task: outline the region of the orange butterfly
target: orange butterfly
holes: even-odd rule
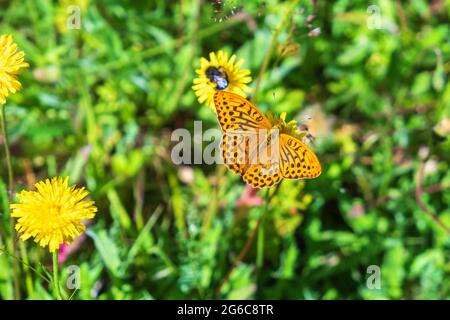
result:
[[[317,157],[304,143],[294,136],[293,132],[285,122],[283,115],[280,119],[269,117],[271,121],[249,101],[234,93],[223,91],[217,91],[214,96],[214,102],[216,109],[217,117],[223,131],[222,142],[222,155],[226,166],[233,171],[242,176],[245,182],[255,188],[271,187],[283,179],[317,178],[321,173],[321,166]]]

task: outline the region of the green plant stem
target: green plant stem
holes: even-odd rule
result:
[[[259,217],[256,225],[239,254],[228,273],[226,275],[221,283],[216,290],[216,294],[220,294],[222,288],[228,281],[236,268],[239,264],[245,257],[248,251],[253,243],[255,239],[264,217],[267,213],[269,211],[269,207],[273,197],[276,195],[282,182],[277,184],[274,191],[270,195],[270,187],[267,191],[265,205],[262,212]],[[259,259],[264,259],[261,254]]]
[[[62,296],[61,294],[59,282],[58,263],[58,250],[55,250],[53,253],[53,282],[55,294],[57,300],[62,300]]]
[[[5,108],[5,104],[0,104],[0,122],[1,132],[3,139],[8,176],[8,202],[11,203],[12,198],[14,191],[14,178],[11,159],[9,142],[7,132],[6,125]],[[21,299],[20,290],[20,266],[14,258],[12,261],[13,269],[14,293],[15,299]],[[10,231],[11,235],[10,242],[10,249],[9,249],[12,253],[12,255],[15,255],[16,251],[14,222],[11,216],[9,218]]]
[[[144,226],[143,208],[144,204],[144,199],[145,177],[145,170],[141,169],[138,174],[137,177],[136,182],[134,186],[134,196],[136,205],[134,210],[135,222],[137,230],[140,231]]]
[[[197,37],[197,41],[206,38],[240,23],[244,22],[247,19],[243,16],[237,16],[232,19],[227,20],[221,23],[216,23],[211,26],[199,31],[195,34],[190,34],[189,36],[173,39],[170,40],[162,44],[156,45],[137,53],[135,57],[131,60],[128,56],[121,60],[117,61],[113,61],[105,63],[102,67],[102,71],[111,71],[123,68],[133,63],[141,63],[144,59],[148,59],[153,57],[159,55],[163,54],[177,46],[181,42],[190,41],[192,37]]]
[[[26,286],[28,297],[32,296],[34,292],[33,283],[33,279],[31,275],[29,267],[28,268],[29,262],[26,246],[25,242],[21,241],[20,240],[19,246],[22,258],[24,263],[23,265],[23,269],[25,273],[25,278]]]
[[[257,248],[256,263],[258,272],[261,268],[263,264],[264,256],[264,227],[260,227],[258,230],[257,239]],[[268,210],[268,206],[270,202],[270,189],[268,189],[265,196],[265,207],[263,213],[261,214],[260,221],[261,219],[260,225],[264,226],[264,218]]]
[[[16,260],[19,263],[26,267],[32,271],[40,278],[46,282],[50,285],[51,285],[52,280],[53,279],[49,278],[40,271],[36,269],[32,266],[26,263],[25,262],[23,259],[21,259],[18,257],[9,253],[6,249],[0,246],[0,253],[8,256],[12,259]]]
[[[213,191],[211,200],[209,203],[205,216],[202,228],[202,235],[204,236],[206,235],[215,216],[218,210],[219,204],[220,195],[220,191],[225,175],[226,168],[225,165],[217,165],[216,168],[216,184]]]
[[[422,187],[422,183],[424,175],[425,165],[426,159],[423,159],[420,163],[416,179],[416,187],[415,194],[416,202],[423,212],[439,227],[450,236],[450,228],[440,219],[438,215],[431,211],[423,201],[422,202],[421,196],[423,193]]]
[[[257,78],[255,86],[253,91],[252,100],[256,102],[256,96],[259,89],[262,78],[269,64],[272,54],[276,47],[278,43],[278,38],[281,32],[285,27],[288,20],[289,22],[290,17],[300,0],[294,0],[290,5],[285,15],[282,16],[280,21],[275,30],[270,43],[269,48],[264,58],[263,63]]]
[[[188,34],[186,38],[189,39],[189,50],[186,59],[184,63],[178,65],[177,68],[181,69],[179,75],[169,98],[166,105],[166,110],[173,111],[178,105],[180,100],[185,92],[185,88],[190,78],[190,71],[197,51],[198,45],[198,39],[197,37],[199,26],[201,6],[201,0],[197,0],[195,1],[191,1],[189,7],[192,12],[187,16],[191,19],[188,19],[189,23],[187,25]],[[184,40],[182,39],[179,45],[183,44]]]
[[[5,105],[1,103],[0,108],[0,118],[2,135],[4,140],[4,145],[6,162],[7,166],[8,178],[9,198],[11,198],[11,196],[14,190],[14,178],[11,159],[9,142],[6,128],[5,111]]]

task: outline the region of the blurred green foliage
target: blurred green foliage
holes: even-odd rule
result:
[[[365,1],[301,1],[281,34],[263,79],[256,103],[263,111],[283,112],[307,125],[316,138],[312,146],[323,166],[322,176],[312,181],[284,181],[273,198],[252,246],[224,285],[220,286],[254,229],[265,206],[236,206],[246,188],[239,178],[219,165],[176,166],[170,161],[171,132],[178,127],[193,130],[193,120],[203,120],[203,130],[219,127],[212,110],[198,104],[190,87],[201,57],[223,48],[238,55],[256,80],[274,32],[289,3],[282,1],[208,1],[87,1],[14,0],[0,2],[0,33],[12,33],[31,66],[20,77],[24,89],[8,99],[6,110],[18,191],[33,181],[56,175],[70,175],[71,182],[87,186],[100,209],[94,223],[89,226],[86,239],[61,267],[64,284],[71,264],[80,266],[81,284],[73,299],[173,299],[177,298],[352,299],[450,299],[450,235],[429,216],[432,212],[443,224],[450,228],[450,127],[450,1],[374,1],[380,13],[380,30],[368,22],[376,18]],[[13,298],[11,259],[4,254],[0,256],[0,298]],[[41,275],[52,261],[47,251],[28,240],[28,259]],[[1,152],[0,202],[3,235],[8,235],[9,223],[4,156]],[[51,299],[51,286],[33,271],[33,291],[21,294],[29,299]],[[78,4],[81,12],[81,30],[67,29],[68,5]],[[370,289],[366,283],[369,265],[379,265],[381,272],[381,289]],[[423,185],[422,200],[429,212],[420,207],[414,194],[419,182]],[[264,190],[256,195],[267,201]],[[423,167],[423,179],[417,180]]]

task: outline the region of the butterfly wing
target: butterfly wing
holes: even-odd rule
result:
[[[251,102],[240,96],[234,93],[223,91],[217,91],[214,96],[214,102],[218,120],[223,131],[255,131],[259,129],[270,129],[271,125],[267,118]]]
[[[244,134],[234,134],[231,132],[225,132],[222,137],[222,155],[225,165],[230,169],[239,175],[243,175],[246,167],[249,161],[249,153],[250,155],[248,140]]]
[[[283,178],[293,179],[306,178],[315,178],[321,174],[321,166],[316,156],[303,142],[287,134],[280,134],[279,155],[271,158],[267,163],[253,163],[255,155],[255,146],[261,146],[260,142],[252,143],[251,138],[252,134],[259,137],[259,130],[271,130],[271,125],[267,118],[250,102],[244,98],[236,94],[224,91],[217,91],[214,96],[214,101],[218,120],[223,131],[222,148],[222,155],[228,168],[241,175],[246,183],[256,188],[260,188],[273,186]]]
[[[274,160],[275,161],[271,161],[265,165],[261,164],[254,164],[250,165],[243,176],[243,180],[254,188],[261,188],[270,187],[278,183],[282,178],[281,168],[278,161]]]
[[[292,179],[307,178],[317,178],[321,173],[321,165],[316,155],[309,149],[307,145],[296,138],[282,133],[280,136],[280,155],[281,171],[284,178]]]
[[[251,159],[251,164],[243,176],[245,182],[255,188],[259,188],[270,187],[279,182],[282,178],[279,147],[280,143],[278,131],[277,129],[266,132],[260,131],[261,135],[259,137],[260,142],[256,153],[254,153]]]
[[[252,138],[257,136],[260,129],[270,129],[271,125],[265,116],[250,102],[244,98],[236,94],[224,91],[217,91],[214,96],[214,101],[217,117],[223,131],[222,144],[222,155],[226,166],[238,174],[243,175],[248,165],[254,144],[252,144]]]

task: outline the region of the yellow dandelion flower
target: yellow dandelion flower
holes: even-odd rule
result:
[[[288,122],[286,122],[286,112],[283,112],[278,116],[268,112],[267,117],[272,126],[275,127],[279,128],[281,133],[287,134],[297,138],[297,139],[302,140],[306,133],[301,131],[298,126],[298,124],[296,120],[292,120]]]
[[[13,41],[13,35],[1,35],[0,38],[0,104],[4,104],[6,101],[6,97],[8,97],[10,92],[14,93],[21,88],[21,84],[16,78],[21,68],[29,67],[28,63],[24,62],[24,55],[25,55],[23,51],[16,52],[18,48],[17,45]]]
[[[47,179],[39,182],[35,184],[37,191],[23,191],[18,194],[19,203],[15,204],[11,204],[12,216],[18,218],[15,229],[21,234],[20,239],[24,241],[32,237],[36,243],[43,247],[49,246],[49,252],[54,252],[63,243],[69,244],[85,230],[85,226],[81,220],[92,219],[97,211],[93,201],[87,201],[83,200],[89,193],[83,188],[78,188],[74,185],[70,187],[68,185],[68,177],[65,178],[57,177],[51,180]]]
[[[224,90],[236,93],[246,98],[246,92],[250,92],[250,89],[246,84],[252,81],[250,74],[250,70],[241,68],[245,60],[241,59],[235,63],[236,59],[236,55],[232,55],[228,60],[228,52],[218,51],[218,53],[212,52],[209,54],[210,60],[204,58],[200,58],[201,68],[195,71],[198,75],[198,77],[194,79],[192,88],[198,98],[199,103],[205,103],[210,107],[214,109],[214,103],[213,101],[215,90]]]

